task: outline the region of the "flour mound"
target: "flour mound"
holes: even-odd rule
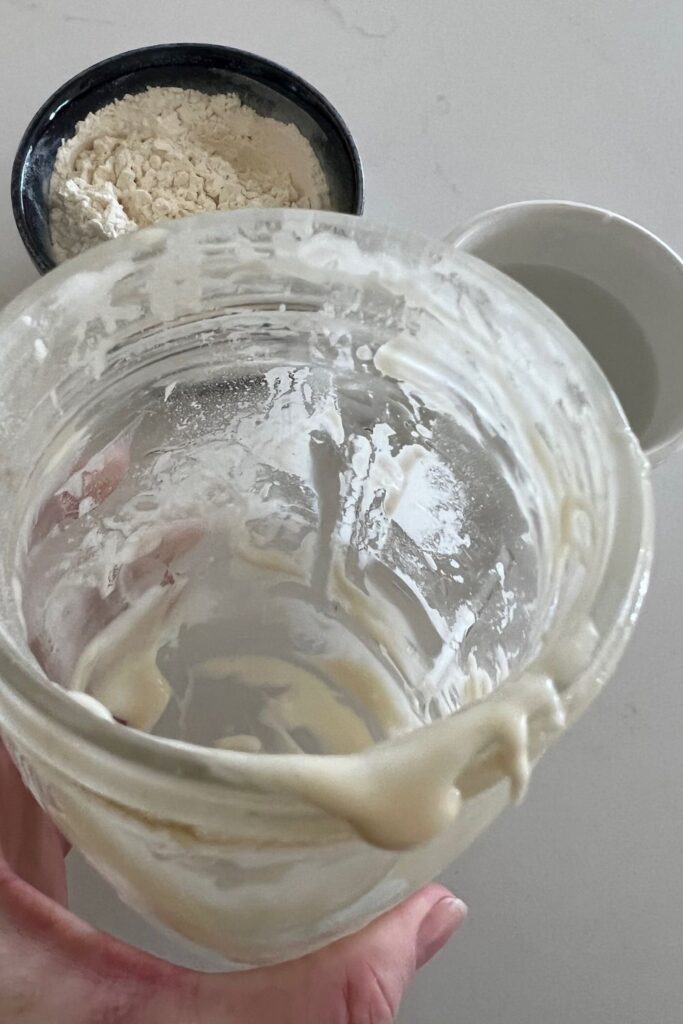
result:
[[[85,250],[98,242],[167,219],[175,219],[204,211],[227,210],[248,207],[292,207],[329,209],[330,199],[324,172],[311,146],[296,126],[257,114],[234,94],[209,95],[195,90],[172,87],[155,87],[134,95],[128,95],[92,113],[77,125],[75,135],[63,143],[56,158],[50,189],[50,229],[56,259],[60,262]]]

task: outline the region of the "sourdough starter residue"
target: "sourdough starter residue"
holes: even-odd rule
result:
[[[125,725],[205,747],[215,766],[258,767],[258,786],[300,797],[348,823],[373,844],[398,849],[429,840],[456,816],[462,801],[507,775],[516,794],[523,792],[532,762],[566,720],[558,691],[590,660],[599,638],[586,613],[593,584],[585,566],[600,567],[611,542],[612,513],[585,498],[589,485],[562,439],[548,443],[553,416],[566,428],[563,367],[546,376],[543,396],[519,389],[515,378],[539,343],[502,291],[496,313],[462,269],[462,297],[454,312],[419,321],[413,311],[428,303],[427,281],[400,275],[389,258],[362,256],[352,242],[321,236],[289,242],[290,252],[324,272],[330,261],[396,292],[404,312],[388,326],[350,330],[332,311],[302,304],[244,313],[239,329],[229,319],[168,341],[156,379],[124,375],[85,425],[67,424],[53,443],[49,485],[26,530],[26,554],[18,572],[30,645],[49,677],[71,691],[94,699]],[[574,611],[571,643],[558,642],[543,656],[559,601]],[[516,369],[500,362],[494,317],[508,318]],[[91,361],[97,379],[108,357],[84,340],[72,358]],[[150,298],[151,309],[174,308],[172,292]]]

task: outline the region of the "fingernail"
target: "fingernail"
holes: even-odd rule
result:
[[[416,966],[418,970],[441,950],[451,937],[467,915],[467,907],[463,901],[455,897],[445,897],[434,905],[424,919],[419,928],[416,945]]]

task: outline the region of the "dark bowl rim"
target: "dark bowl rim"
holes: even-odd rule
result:
[[[47,273],[57,265],[28,226],[24,203],[23,179],[27,158],[45,125],[62,107],[73,99],[72,93],[82,80],[94,74],[98,80],[91,85],[114,80],[123,72],[120,68],[115,74],[108,75],[102,74],[115,63],[121,61],[132,62],[134,58],[169,55],[167,61],[153,62],[150,66],[173,66],[172,56],[213,56],[229,67],[231,61],[235,62],[237,71],[241,61],[246,59],[286,80],[294,83],[305,92],[324,113],[336,129],[343,143],[353,174],[353,209],[347,212],[357,216],[363,213],[365,201],[365,185],[362,161],[351,131],[335,106],[314,86],[284,65],[248,50],[219,44],[174,42],[157,44],[126,50],[103,59],[81,70],[56,89],[44,102],[31,119],[20,139],[12,166],[10,181],[10,194],[15,224],[30,258],[41,274]],[[297,103],[297,96],[288,96],[292,102]],[[145,64],[141,63],[138,68],[143,71]]]

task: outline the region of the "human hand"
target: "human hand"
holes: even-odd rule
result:
[[[447,941],[465,918],[465,906],[440,885],[431,884],[361,932],[294,962],[239,973],[204,974],[167,963],[92,928],[65,909],[66,891],[64,861],[67,845],[22,782],[4,746],[0,742],[0,1004],[3,1024],[288,1024],[390,1024],[394,1019],[404,990],[418,968],[428,961]]]

